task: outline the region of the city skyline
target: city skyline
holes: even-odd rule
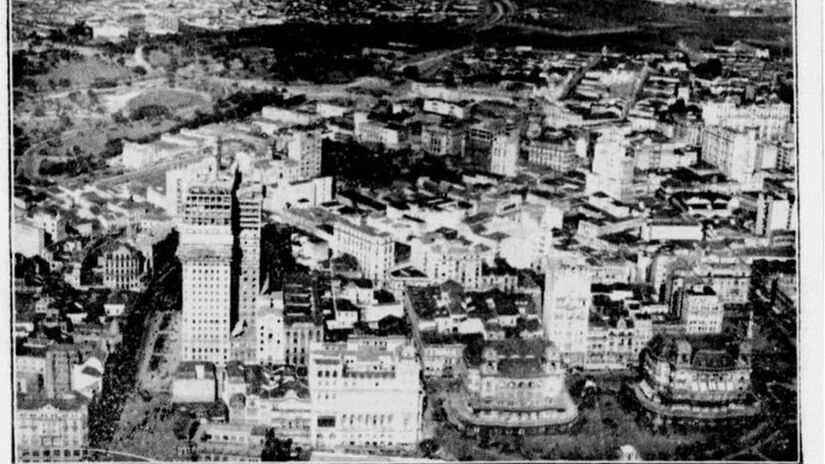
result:
[[[801,175],[794,3],[789,1],[726,1],[536,2],[529,0],[441,0],[434,2],[154,2],[15,2],[11,4],[12,176],[13,460],[24,462],[127,460],[284,461],[745,461],[802,462],[800,383],[805,381],[801,348],[801,234],[807,233]]]

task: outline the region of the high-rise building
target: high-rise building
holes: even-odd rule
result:
[[[256,345],[256,324],[255,320],[258,310],[257,301],[261,287],[260,282],[262,207],[263,194],[260,184],[241,185],[236,193],[238,213],[237,246],[239,271],[237,282],[238,314],[238,320],[233,328],[232,353],[232,359],[250,363],[255,362],[257,356]]]
[[[753,105],[738,105],[731,100],[721,101],[712,101],[704,104],[702,110],[702,116],[706,126],[720,126],[739,130],[754,129],[761,139],[778,139],[784,134],[791,117],[791,108],[789,104],[781,102],[770,102]]]
[[[490,164],[490,173],[511,177],[516,176],[516,167],[519,154],[519,140],[517,131],[508,133],[498,134],[493,137],[491,149]]]
[[[724,174],[733,180],[740,182],[749,182],[757,168],[758,140],[756,130],[745,131],[717,126],[705,128],[702,147],[702,160],[714,165]]]
[[[595,146],[591,172],[587,172],[585,192],[589,194],[602,192],[618,200],[624,200],[633,195],[633,177],[634,161],[632,157],[627,155],[627,150],[624,144],[624,131],[620,128],[612,127],[601,134]]]
[[[315,178],[321,174],[322,150],[322,141],[323,139],[321,130],[317,128],[291,128],[281,135],[279,142],[288,158],[296,161],[300,163],[300,180]]]
[[[178,254],[183,270],[181,343],[183,361],[209,361],[221,366],[230,360],[230,331],[236,317],[233,305],[233,285],[236,281],[236,267],[233,263],[235,244],[233,233],[233,195],[235,187],[234,176],[213,176],[201,178],[188,187],[181,220]]]
[[[590,308],[592,303],[591,290],[591,269],[586,264],[564,259],[550,259],[545,277],[544,307],[542,316],[545,333],[548,340],[554,343],[565,362],[570,365],[584,366],[588,344],[587,337]]]

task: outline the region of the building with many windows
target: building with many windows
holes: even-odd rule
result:
[[[780,138],[785,132],[791,117],[791,108],[789,104],[782,102],[771,102],[749,105],[739,105],[730,99],[723,101],[710,101],[702,105],[702,117],[706,126],[721,126],[739,130],[755,128],[761,139],[773,139]]]
[[[731,424],[752,418],[759,413],[759,405],[751,391],[751,347],[749,342],[739,342],[723,335],[703,335],[681,336],[655,335],[640,356],[641,381],[634,388],[635,397],[647,412],[648,419],[656,426],[666,426],[672,424],[713,425]]]
[[[429,277],[432,282],[441,283],[451,279],[468,289],[477,289],[481,287],[483,262],[487,259],[492,259],[492,250],[485,245],[474,244],[463,237],[459,237],[455,231],[443,229],[435,231],[413,239],[411,243],[411,255],[410,262],[414,268],[420,270]]]
[[[236,193],[236,197],[238,213],[237,240],[239,257],[238,261],[237,298],[238,318],[233,330],[231,358],[254,363],[258,356],[257,345],[256,319],[258,311],[257,301],[261,288],[260,278],[261,262],[261,237],[263,192],[260,184],[249,184],[240,186]]]
[[[552,343],[542,339],[527,340],[517,339],[506,339],[487,342],[479,353],[465,355],[468,367],[462,390],[452,393],[447,402],[447,413],[467,426],[470,431],[477,433],[485,429],[508,434],[535,434],[561,432],[574,423],[578,415],[578,410],[564,384],[565,370],[560,355]]]
[[[553,170],[561,172],[567,172],[573,170],[577,165],[579,158],[579,150],[586,150],[586,142],[582,139],[575,140],[571,133],[558,132],[547,134],[543,137],[532,140],[526,146],[528,162],[533,165],[547,167]],[[585,145],[582,149],[581,144]]]
[[[544,306],[542,316],[542,321],[547,339],[553,343],[565,362],[570,365],[583,366],[588,348],[588,324],[591,305],[591,287],[592,271],[586,264],[570,260],[551,259],[545,275]]]
[[[676,291],[672,300],[673,314],[680,319],[688,334],[711,333],[721,333],[724,316],[724,307],[715,291],[711,287],[703,285],[691,285]]]
[[[334,225],[332,249],[337,257],[346,254],[355,257],[364,276],[376,282],[382,283],[386,281],[390,269],[394,263],[394,242],[390,234],[386,232],[381,232],[367,225],[357,224],[344,220],[339,220]]]
[[[228,177],[214,178],[202,180],[189,186],[184,205],[180,228],[180,242],[177,252],[183,271],[182,297],[181,349],[183,361],[211,361],[220,367],[230,360],[230,331],[236,316],[233,312],[233,285],[237,284],[236,267],[233,262],[235,242],[232,227],[234,179]]]
[[[437,155],[459,155],[463,149],[464,130],[457,124],[441,123],[424,125],[421,130],[421,148],[430,153]]]
[[[423,392],[420,378],[421,368],[413,344],[403,336],[385,337],[351,337],[345,342],[316,344],[313,348],[309,370],[309,385],[311,394],[312,414],[311,428],[312,446],[319,449],[359,448],[376,449],[415,447],[421,438]]]
[[[724,174],[733,180],[745,183],[750,181],[757,168],[758,137],[756,130],[743,130],[717,126],[705,128],[703,137],[702,150],[702,160],[715,166]]]
[[[285,153],[289,159],[299,162],[299,168],[300,176],[298,180],[304,180],[316,177],[321,174],[322,150],[323,133],[321,129],[317,127],[301,127],[297,128],[291,128],[277,135],[276,150],[279,149]]]
[[[229,422],[233,424],[275,427],[279,438],[284,439],[291,439],[293,443],[304,447],[310,445],[310,422],[311,416],[309,392],[306,382],[297,376],[295,368],[287,366],[261,365],[248,365],[232,360],[226,367],[221,390],[223,401],[229,406]]]
[[[509,132],[511,133],[497,134],[493,137],[490,158],[490,171],[491,173],[508,177],[514,177],[516,173],[517,162],[519,157],[519,141],[518,132]]]
[[[138,291],[142,286],[142,278],[146,270],[146,260],[141,252],[129,244],[120,242],[115,242],[107,245],[99,253],[98,264],[101,268],[103,286],[112,289]]]
[[[85,460],[88,443],[87,430],[88,402],[82,395],[66,394],[50,399],[31,397],[18,397],[14,413],[15,457],[23,462],[75,462]]]

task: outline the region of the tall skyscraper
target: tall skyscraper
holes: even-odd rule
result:
[[[555,344],[567,364],[580,366],[584,364],[587,351],[587,338],[589,314],[591,303],[591,269],[584,263],[567,259],[553,258],[548,264],[545,281],[544,304],[542,318],[546,337]]]
[[[233,250],[235,246],[233,232],[233,192],[235,188],[235,177],[222,173],[197,178],[188,186],[180,221],[180,239],[178,254],[183,270],[181,343],[183,361],[209,361],[222,366],[230,360],[230,329],[235,321],[233,306]]]
[[[254,363],[256,359],[256,325],[255,320],[258,309],[257,300],[261,287],[260,281],[261,253],[262,202],[263,198],[261,184],[249,184],[240,186],[237,192],[238,221],[237,230],[238,277],[237,281],[238,311],[238,320],[233,329],[233,336],[232,359],[241,361],[245,363]]]

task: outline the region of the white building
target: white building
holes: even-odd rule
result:
[[[82,461],[86,459],[87,435],[88,401],[80,395],[69,394],[65,396],[48,400],[31,398],[18,399],[14,412],[14,432],[15,456],[22,461]]]
[[[435,99],[425,99],[423,105],[423,111],[438,114],[444,116],[449,116],[458,119],[464,119],[465,115],[465,107],[466,105],[461,102],[456,103]]]
[[[102,387],[102,380],[104,372],[104,367],[102,361],[93,356],[88,358],[81,364],[72,365],[72,374],[71,383],[73,391],[79,393],[89,400],[96,394],[100,392]]]
[[[352,337],[347,342],[318,344],[313,347],[310,358],[309,377],[312,407],[311,434],[313,447],[320,449],[331,449],[345,447],[362,447],[372,449],[391,447],[414,447],[421,439],[422,408],[423,392],[420,379],[421,366],[412,343],[402,337]]]
[[[498,134],[492,139],[490,171],[495,174],[511,177],[516,176],[516,170],[519,153],[519,141],[517,132],[509,134]]]
[[[322,149],[322,142],[323,138],[320,129],[312,129],[306,130],[292,129],[281,135],[278,142],[283,148],[289,158],[298,162],[300,167],[300,176],[298,180],[310,179],[321,175]]]
[[[230,360],[230,321],[234,239],[232,231],[232,179],[201,182],[190,186],[184,205],[180,229],[180,242],[177,253],[182,265],[183,276],[182,287],[182,306],[181,345],[183,361],[210,361],[221,366]]]
[[[141,144],[125,141],[120,159],[122,166],[128,169],[142,169],[168,160],[178,155],[191,151],[192,147],[159,140],[159,141],[143,144]]]
[[[45,232],[43,228],[38,227],[26,220],[15,220],[13,230],[14,253],[19,253],[26,257],[30,258],[41,254],[45,247]]]
[[[355,257],[364,276],[374,281],[382,283],[386,281],[388,273],[394,262],[394,242],[389,234],[385,232],[379,232],[370,226],[355,224],[345,220],[340,220],[334,224],[333,242],[331,247],[334,254],[338,256],[345,254]]]
[[[482,262],[493,257],[492,250],[487,246],[473,243],[462,237],[452,236],[436,231],[414,239],[410,242],[411,248],[411,266],[425,273],[434,283],[441,283],[452,279],[468,289],[478,289],[482,284]]]
[[[257,364],[286,364],[285,354],[286,350],[285,333],[283,292],[273,292],[268,294],[261,294],[258,300],[258,313],[255,321],[258,341]]]
[[[178,16],[169,11],[154,10],[146,14],[146,20],[145,31],[151,35],[157,35],[174,34],[178,32],[179,26]]]
[[[259,308],[257,302],[261,288],[260,277],[262,210],[263,193],[261,184],[243,184],[237,189],[236,196],[238,212],[238,250],[240,254],[237,299],[238,319],[233,331],[231,358],[245,362],[255,362],[259,353],[257,340],[256,321]]]
[[[588,349],[587,335],[590,308],[592,303],[591,290],[591,270],[586,264],[564,259],[554,259],[549,262],[545,277],[544,305],[542,319],[547,339],[555,344],[567,364],[583,366]]]
[[[674,295],[673,302],[676,315],[678,315],[688,334],[694,334],[721,333],[724,316],[724,307],[718,295],[711,287],[702,285],[694,285],[680,290]]]
[[[769,192],[767,193],[760,193],[757,205],[757,215],[754,232],[758,235],[769,235],[773,232],[795,230],[798,228],[798,208],[795,196],[782,192]]]
[[[263,203],[263,210],[270,212],[278,212],[290,208],[305,208],[319,205],[333,200],[334,191],[333,188],[333,177],[328,176],[297,182],[293,182],[265,183],[267,193]]]
[[[264,119],[274,122],[280,123],[284,125],[307,125],[316,121],[318,117],[308,112],[298,109],[293,109],[270,106],[266,106],[262,108],[261,115]]]
[[[733,180],[743,183],[750,182],[754,173],[757,169],[758,136],[756,130],[749,130],[745,131],[723,127],[715,126],[706,128],[703,135],[702,154],[702,160],[714,165],[724,174]]]
[[[632,188],[634,161],[632,157],[627,155],[627,150],[624,144],[624,130],[612,126],[601,134],[595,146],[591,172],[586,173],[586,180],[585,193],[589,194],[603,192],[615,199],[622,200],[632,195]]]
[[[93,25],[92,30],[93,38],[114,42],[119,42],[128,36],[129,32],[128,26],[123,25],[116,23],[100,23],[102,24]]]
[[[405,133],[402,126],[368,119],[366,113],[354,113],[354,131],[356,139],[361,142],[366,142],[379,143],[390,149],[395,149],[400,147],[405,140]]]
[[[652,218],[645,223],[641,229],[641,239],[647,241],[701,241],[704,237],[703,225],[698,221],[691,218]]]
[[[58,210],[53,210],[39,209],[32,214],[30,218],[31,222],[36,226],[44,230],[49,236],[48,243],[53,243],[61,240],[65,235],[65,230],[66,220],[62,212]]]
[[[738,130],[755,129],[761,139],[776,139],[781,137],[785,132],[791,116],[791,109],[789,104],[781,102],[772,102],[750,105],[738,105],[730,99],[723,101],[712,101],[702,104],[702,117],[706,126],[720,126]]]
[[[217,400],[217,372],[214,364],[207,362],[196,362],[186,361],[179,364],[174,376],[171,389],[172,399],[172,403],[211,403]]]

